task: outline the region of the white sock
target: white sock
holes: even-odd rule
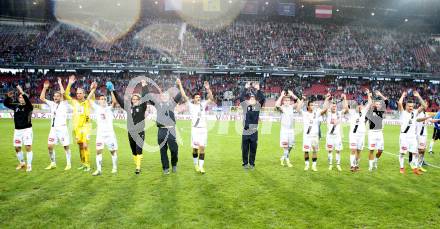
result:
[[[305,166],[308,167],[309,167],[309,161],[307,161],[309,160],[305,161]]]
[[[198,158],[196,157],[197,158],[193,158],[193,162],[196,167],[198,164]]]
[[[419,154],[415,153],[413,153],[412,156],[412,162],[411,162],[414,168],[415,167],[417,168],[419,165]]]
[[[423,166],[424,158],[424,154],[419,154],[419,164],[418,162],[419,167],[422,167]]]
[[[355,160],[355,155],[351,154],[350,154],[350,163],[351,167],[354,167],[356,163],[355,161],[356,159]]]
[[[359,166],[360,162],[360,159],[355,159],[355,166]]]
[[[55,154],[56,156],[55,151],[56,150],[52,150],[52,152],[49,151],[49,153],[50,159],[52,163],[56,163],[56,159],[54,158],[56,158]]]
[[[20,163],[24,163],[24,160],[23,153],[21,150],[20,152],[16,153],[17,158],[19,162]]]
[[[29,152],[27,152],[27,162],[28,166],[31,166],[33,158],[33,152],[31,151]]]
[[[71,165],[71,154],[70,150],[67,150],[65,151],[66,155],[66,159],[67,165]]]
[[[373,166],[374,160],[369,160],[369,168],[373,168]]]
[[[332,165],[333,155],[331,152],[329,153],[328,154],[328,161],[329,165]]]
[[[285,148],[284,151],[284,156],[283,154],[284,159],[288,159],[289,157],[289,150]]]
[[[377,165],[378,159],[376,156],[374,159],[374,163],[376,163]]]
[[[404,163],[405,157],[404,159],[404,154],[400,154],[399,157],[400,168],[404,168]]]
[[[312,161],[312,166],[315,167],[316,167],[317,162],[316,161]]]
[[[204,164],[204,160],[199,160],[199,167],[202,168],[203,168]]]
[[[102,154],[97,154],[96,156],[96,160],[97,170],[100,171],[101,171],[102,167]]]
[[[429,151],[432,152],[433,151],[434,141],[431,141],[429,147]]]
[[[113,169],[115,169],[116,171],[117,167],[117,157],[118,159],[116,151],[113,156],[112,154],[112,159]]]
[[[340,165],[341,157],[340,153],[336,153],[336,164],[339,165]]]

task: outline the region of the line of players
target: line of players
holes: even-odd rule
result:
[[[366,131],[368,125],[369,170],[376,168],[379,159],[384,149],[383,126],[384,111],[389,101],[378,91],[374,92],[379,99],[373,102],[371,91],[365,90],[369,101],[365,104],[359,104],[354,109],[350,109],[345,95],[341,95],[343,106],[341,110],[337,109],[337,101],[328,93],[321,108],[314,102],[295,96],[292,91],[283,91],[276,103],[276,107],[281,113],[280,145],[283,149],[283,155],[280,159],[282,165],[293,167],[289,159],[290,153],[295,144],[294,121],[294,113],[299,113],[302,117],[304,125],[302,147],[304,152],[305,166],[304,170],[309,170],[310,166],[309,159],[312,152],[312,170],[317,172],[317,152],[319,151],[320,123],[323,119],[327,124],[326,147],[328,154],[329,171],[333,169],[333,150],[336,154],[336,169],[341,171],[342,132],[341,127],[344,115],[348,115],[350,124],[349,144],[351,152],[350,157],[351,172],[358,171],[361,151],[363,150]],[[47,169],[56,169],[56,161],[54,145],[59,143],[64,147],[67,163],[65,170],[71,170],[71,162],[70,141],[67,125],[68,102],[73,106],[73,123],[74,135],[80,151],[81,165],[78,169],[90,172],[90,154],[88,148],[88,142],[90,138],[91,124],[90,115],[92,108],[95,113],[97,125],[96,150],[96,170],[93,175],[102,175],[102,153],[105,145],[111,151],[113,164],[112,173],[117,173],[117,154],[118,146],[113,127],[113,107],[118,103],[124,107],[124,102],[114,90],[111,82],[106,88],[112,92],[112,106],[108,105],[106,96],[102,95],[98,96],[98,104],[93,100],[97,84],[91,83],[89,96],[85,98],[85,91],[81,88],[76,89],[76,99],[70,98],[70,90],[76,79],[71,75],[65,92],[60,78],[58,82],[61,91],[54,93],[53,102],[45,98],[50,83],[45,81],[40,99],[50,107],[52,117],[51,128],[48,138],[48,149],[51,162]],[[423,170],[423,157],[426,145],[427,129],[428,122],[439,122],[424,112],[427,106],[418,93],[414,91],[414,95],[419,101],[420,107],[415,110],[413,101],[407,101],[404,109],[402,100],[407,96],[405,91],[399,101],[399,106],[401,126],[400,143],[400,172],[404,173],[404,156],[408,151],[412,157],[411,166],[415,174],[419,175]],[[12,94],[9,92],[4,106],[14,110],[15,129],[14,134],[14,144],[19,162],[17,169],[26,168],[29,173],[32,169],[32,126],[31,121],[32,105],[21,87],[17,86],[19,93],[19,104],[12,104]],[[208,93],[208,99],[202,101],[199,93],[193,93],[192,100],[188,103],[192,121],[191,141],[193,150],[194,167],[197,172],[205,173],[204,166],[205,149],[207,142],[207,128],[206,109],[209,103],[214,101],[208,82],[204,82],[204,87]],[[131,95],[131,114],[133,119],[144,119],[146,107],[142,107],[140,101],[145,92],[141,95],[137,94]],[[136,167],[135,173],[139,175],[142,156],[142,147],[137,145],[129,132],[129,139]],[[158,136],[158,145],[162,144],[161,130],[166,130],[165,134],[169,136],[169,131],[175,127],[174,113],[172,113],[171,124],[164,125],[157,119],[159,129]],[[169,115],[175,106],[169,106],[169,97],[161,91],[160,101],[148,101],[154,105],[158,104],[157,109],[167,104],[168,110],[163,113]],[[178,147],[173,138],[168,143],[172,155],[171,163],[176,173]],[[185,102],[189,101],[181,84],[180,80],[176,80],[180,92],[173,99],[173,103]],[[164,173],[169,175],[169,167],[167,153],[167,146],[161,148],[161,156]],[[27,157],[26,163],[20,146],[25,145]],[[250,165],[254,167],[255,151]],[[142,87],[146,88],[146,82],[142,80]],[[143,127],[141,133],[143,144],[144,136]],[[306,101],[306,110],[301,110]]]
[[[378,100],[373,102],[372,93],[367,89],[365,93],[369,99],[366,104],[359,104],[354,109],[350,109],[345,94],[341,95],[343,105],[341,110],[337,110],[337,101],[329,102],[332,96],[328,93],[321,109],[312,101],[307,101],[306,110],[301,109],[306,98],[299,98],[290,91],[283,91],[276,103],[276,107],[281,113],[280,145],[283,149],[283,154],[280,160],[282,166],[292,167],[289,157],[290,152],[295,143],[294,135],[294,116],[296,111],[303,117],[303,143],[302,147],[304,152],[305,166],[304,170],[309,170],[309,153],[312,152],[312,170],[317,172],[317,153],[319,149],[320,125],[321,120],[327,123],[326,148],[328,155],[329,170],[333,170],[333,151],[336,151],[336,169],[342,171],[341,165],[342,137],[341,126],[344,115],[348,115],[350,127],[349,133],[350,159],[350,169],[353,173],[359,170],[360,155],[364,147],[365,136],[368,128],[369,170],[377,169],[378,161],[384,150],[383,124],[385,108],[388,104],[388,99],[378,91],[374,92]],[[440,121],[425,113],[427,105],[416,90],[414,95],[418,100],[420,107],[415,109],[414,101],[408,100],[404,107],[403,103],[408,92],[403,93],[398,103],[399,107],[401,129],[399,141],[400,152],[399,157],[400,173],[405,173],[404,164],[404,155],[409,153],[411,167],[414,173],[418,175],[426,171],[423,167],[427,136],[427,126],[429,122],[435,123]],[[297,101],[292,104],[291,98]]]

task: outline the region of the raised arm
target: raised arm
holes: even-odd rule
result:
[[[369,89],[366,89],[366,90],[368,101],[366,105],[365,110],[369,110],[372,104],[372,94]]]
[[[240,99],[240,103],[244,102],[246,99],[246,93],[250,86],[250,84],[248,81],[245,85],[245,89],[241,90],[239,98]]]
[[[214,102],[214,97],[208,81],[205,81],[204,84],[204,86],[207,92],[208,102],[209,103],[214,103],[215,101]]]
[[[261,107],[262,107],[265,102],[265,98],[264,93],[260,90],[260,86],[259,83],[256,83],[254,87],[257,91],[257,95],[256,96],[257,101],[260,103]]]
[[[404,98],[406,97],[407,93],[408,92],[404,91],[401,96],[399,100],[398,101],[398,110],[401,112],[404,110],[403,103]]]
[[[185,102],[189,101],[189,99],[186,94],[184,90],[180,79],[178,77],[176,80],[176,85],[177,83],[178,88],[183,100],[183,102]]]
[[[40,99],[41,101],[46,103],[46,92],[49,87],[50,84],[49,81],[46,80],[43,85],[43,88],[40,95]]]
[[[279,109],[281,107],[282,101],[285,95],[283,90],[280,94],[280,95],[275,104],[275,107]]]
[[[347,98],[345,94],[342,94],[341,96],[343,100],[343,108],[342,112],[343,114],[347,114],[349,111],[348,103]]]
[[[93,102],[95,99],[95,92],[97,87],[97,83],[96,82],[92,82],[91,87],[90,85],[91,90],[87,97],[87,100],[91,102]]]
[[[414,95],[419,101],[420,105],[418,109],[418,113],[422,112],[423,110],[427,109],[427,105],[425,101],[423,99],[418,92],[419,91],[414,91]]]
[[[304,102],[306,98],[305,96],[302,96],[302,98],[297,100],[298,101],[296,105],[296,110],[298,113],[302,111],[301,110],[303,106]]]
[[[14,109],[18,106],[15,104],[13,104],[13,97],[14,93],[15,92],[11,91],[6,94],[6,97],[4,101],[4,106],[12,110],[16,110]]]
[[[71,75],[69,78],[68,84],[65,90],[64,97],[65,95],[66,100],[70,102],[72,101],[72,97],[70,95],[71,86],[76,82],[76,79],[74,75]]]
[[[327,113],[329,106],[329,101],[331,97],[331,94],[329,93],[327,93],[323,106],[321,111],[321,115],[323,115]]]

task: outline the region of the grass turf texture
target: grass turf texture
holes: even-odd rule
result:
[[[363,152],[360,172],[352,174],[349,170],[349,151],[346,137],[342,157],[343,172],[328,171],[327,154],[324,150],[325,140],[321,141],[321,149],[318,160],[318,172],[303,171],[304,164],[301,149],[301,134],[297,135],[297,147],[292,151],[294,168],[281,167],[279,161],[282,151],[279,146],[279,123],[273,123],[271,135],[260,135],[255,171],[244,171],[241,166],[240,135],[236,133],[234,123],[230,122],[228,135],[218,134],[217,126],[210,131],[209,135],[205,166],[207,173],[203,175],[194,172],[190,144],[190,121],[179,121],[178,126],[183,142],[179,149],[179,173],[166,176],[162,174],[159,152],[144,153],[141,175],[136,176],[125,129],[115,127],[119,146],[119,170],[117,175],[112,175],[110,153],[105,149],[102,177],[93,177],[88,173],[76,170],[79,164],[78,146],[72,144],[72,155],[73,167],[71,171],[63,171],[65,164],[64,152],[60,145],[56,147],[58,169],[48,171],[43,170],[49,163],[47,151],[47,137],[49,130],[49,120],[33,120],[34,140],[33,172],[15,171],[17,162],[12,144],[13,124],[12,119],[0,119],[0,125],[2,130],[0,148],[0,228],[25,227],[135,227],[139,225],[150,227],[216,228],[220,227],[239,228],[283,228],[287,227],[306,228],[333,228],[337,227],[376,228],[434,228],[440,225],[440,190],[439,186],[440,168],[427,167],[429,171],[419,178],[411,174],[407,164],[407,175],[399,174],[398,158],[394,155],[384,154],[379,162],[379,171],[367,172],[368,165],[367,150]],[[399,130],[397,126],[385,126],[385,151],[395,154],[398,150],[398,140]],[[434,147],[438,154],[426,156],[429,163],[440,165],[440,142]],[[155,144],[157,131],[153,128],[146,131],[146,139],[149,144]],[[95,135],[90,140],[92,167],[95,161]],[[115,121],[116,126],[125,126],[123,121]]]

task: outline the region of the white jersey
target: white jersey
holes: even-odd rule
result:
[[[427,125],[429,121],[429,119],[422,122],[417,122],[416,125],[416,130],[417,136],[427,136]],[[422,112],[417,115],[417,119],[422,118],[426,118],[428,115],[424,112]]]
[[[342,115],[342,111],[337,111],[334,113],[333,113],[330,111],[328,111],[327,114],[326,123],[327,121],[327,136],[331,135],[332,136],[341,136],[341,131]]]
[[[94,103],[91,104],[93,104],[94,112],[96,117],[97,127],[97,134],[105,135],[109,135],[114,134],[113,123],[113,109],[111,106],[101,107],[101,106]]]
[[[207,126],[206,108],[208,103],[206,102],[208,101],[201,101],[200,104],[195,104],[191,102],[189,104],[189,109],[191,117],[192,123],[192,127],[199,128],[206,128]]]
[[[416,124],[417,120],[418,112],[419,111],[415,110],[412,112],[411,113],[404,110],[405,111],[401,111],[400,114],[401,134],[412,135],[416,136]]]
[[[293,130],[294,128],[294,106],[292,105],[284,105],[280,107],[279,108],[281,112],[281,119],[280,121],[282,130]]]
[[[321,108],[320,110],[319,108],[314,110],[311,113],[306,110],[302,111],[303,121],[304,128],[303,131],[303,136],[311,136],[315,137],[319,136],[319,126],[321,114]]]
[[[68,107],[68,103],[65,101],[61,101],[58,103],[48,100],[46,100],[46,104],[50,107],[51,117],[51,127],[55,127],[66,126],[67,122]]]
[[[366,115],[368,111],[367,109],[362,109],[361,112],[357,112],[356,110],[352,109],[353,110],[349,110],[349,114],[350,130],[349,134],[365,134],[366,130]]]

